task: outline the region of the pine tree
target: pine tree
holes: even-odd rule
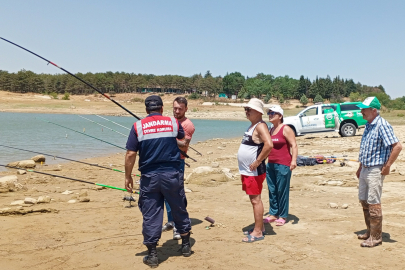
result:
[[[305,94],[303,94],[300,100],[300,103],[305,106],[309,102],[307,96],[306,98]]]
[[[321,95],[319,94],[317,94],[314,99],[313,102],[316,103],[321,102],[322,104],[323,100],[323,99]]]

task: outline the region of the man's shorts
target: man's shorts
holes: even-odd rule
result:
[[[243,190],[249,195],[260,195],[262,191],[263,183],[263,182],[266,177],[266,173],[265,173],[258,176],[251,176],[241,175],[242,186],[242,190]]]
[[[381,174],[382,164],[377,166],[367,167],[362,167],[360,174],[359,181],[359,200],[365,200],[369,204],[381,204],[381,199],[383,183],[385,176]]]

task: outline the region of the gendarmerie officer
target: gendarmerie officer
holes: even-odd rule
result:
[[[162,100],[159,96],[153,95],[146,98],[145,102],[147,117],[135,123],[132,128],[126,145],[127,151],[125,159],[125,186],[128,191],[132,191],[133,185],[133,180],[131,176],[132,170],[136,160],[137,151],[139,151],[139,171],[141,172],[139,201],[138,204],[143,216],[143,229],[144,243],[148,249],[148,255],[144,257],[143,262],[152,267],[158,267],[158,261],[156,247],[162,232],[162,227],[165,198],[171,208],[176,229],[180,233],[182,241],[182,254],[187,257],[191,255],[190,236],[191,224],[188,213],[186,209],[187,203],[184,189],[183,174],[180,170],[180,151],[177,145],[176,139],[183,139],[185,135],[182,127],[174,117],[170,117],[162,116],[163,108],[163,104]]]

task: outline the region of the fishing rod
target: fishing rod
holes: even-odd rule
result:
[[[121,125],[115,122],[101,116],[97,115],[95,115],[103,119],[113,123],[122,127],[128,130],[132,130],[131,129]],[[202,154],[198,151],[197,150],[190,146],[188,147],[193,150],[197,153],[197,154],[202,156]]]
[[[99,123],[85,117],[78,115],[76,115],[84,119],[96,124],[108,129],[121,135],[125,137],[128,137],[128,135],[126,135],[117,131],[114,130],[110,128]]]
[[[1,39],[24,50],[36,56],[58,68],[70,75],[79,80],[102,95],[106,98],[111,101],[115,104],[120,107],[131,115],[139,120],[141,120],[140,118],[127,109],[110,97],[104,93],[100,90],[95,87],[91,84],[85,81],[79,77],[75,75],[63,68],[50,61],[39,55],[23,47],[8,40],[1,37],[0,38]]]
[[[24,170],[28,172],[31,172],[45,175],[50,176],[61,178],[74,181],[101,186],[107,188],[119,190],[123,191],[127,191],[126,189],[112,186],[98,183],[91,182],[83,180],[71,178],[63,176],[46,173],[32,170],[28,169],[21,168],[12,166],[4,165],[0,164],[0,166],[10,168],[22,170]],[[134,191],[131,193],[139,194],[139,192],[135,191]]]
[[[95,115],[107,121],[111,122],[124,128],[128,130],[132,130],[131,129],[117,123],[101,116],[97,115]],[[197,154],[202,156],[202,154],[198,151],[190,146],[188,147],[193,150],[197,153]]]
[[[40,120],[44,122],[45,122],[59,126],[78,133],[92,138],[103,142],[114,146],[121,149],[126,150],[128,150],[124,148],[114,144],[108,142],[101,139],[99,139],[95,137],[84,133],[61,125],[45,120],[38,118]]]
[[[128,130],[132,130],[129,128],[124,126],[113,121],[103,117],[99,115],[94,115],[97,116],[103,119],[113,123],[124,128]]]
[[[15,149],[32,153],[39,154],[46,156],[51,156],[49,157],[57,158],[70,161],[79,163],[91,166],[93,166],[97,167],[114,171],[118,172],[125,173],[124,171],[118,169],[112,168],[107,167],[92,163],[89,163],[81,161],[71,159],[53,155],[37,152],[20,148],[3,145],[0,144],[0,146],[8,148]],[[140,175],[134,174],[131,175],[140,177]]]
[[[140,118],[130,111],[113,99],[95,87],[91,84],[85,81],[79,77],[52,62],[37,54],[23,47],[4,38],[0,37],[0,39],[1,39],[34,55],[58,68],[63,71],[77,79],[96,91],[121,108],[137,119],[140,120],[142,119]],[[184,151],[180,150],[181,154],[187,158],[189,158],[195,162],[197,162],[196,160],[188,156]]]

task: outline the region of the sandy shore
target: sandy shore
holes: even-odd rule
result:
[[[266,225],[266,240],[251,244],[242,243],[242,231],[252,227],[253,223],[252,209],[247,195],[242,191],[237,168],[236,154],[240,142],[240,138],[231,140],[212,140],[192,145],[203,154],[202,158],[189,151],[199,162],[186,161],[192,166],[186,169],[186,185],[192,192],[187,194],[189,211],[193,227],[192,241],[194,254],[189,258],[182,257],[178,251],[181,242],[173,240],[171,232],[163,233],[158,249],[161,269],[246,269],[251,267],[269,269],[277,267],[285,269],[367,269],[383,267],[387,269],[402,269],[405,264],[404,208],[403,191],[405,187],[405,157],[403,151],[385,181],[383,195],[383,245],[372,249],[360,248],[360,242],[355,235],[365,229],[362,211],[357,199],[357,180],[354,176],[358,163],[348,162],[342,167],[337,163],[297,168],[293,173],[290,190],[290,209],[289,222],[283,227]],[[142,217],[136,203],[131,207],[121,199],[128,193],[109,189],[96,189],[96,186],[32,173],[18,175],[18,181],[24,187],[13,192],[0,193],[1,224],[0,251],[2,269],[148,269],[141,261],[146,252],[141,233]],[[297,138],[300,155],[332,154],[356,160],[361,138],[360,134],[351,138],[334,137],[329,133]],[[64,163],[60,166],[39,166],[36,170],[99,183],[123,187],[124,178],[122,173],[73,163]],[[90,159],[85,161],[123,170],[124,152],[109,156]],[[49,203],[19,206],[9,206],[12,202],[30,197],[36,199],[40,196],[48,196],[53,200]],[[405,139],[405,126],[393,126],[402,143]],[[213,168],[211,172],[196,173],[195,168],[208,165]],[[266,184],[262,196],[266,211],[269,205]],[[216,226],[206,229],[209,223],[203,219],[207,216],[216,220]],[[69,200],[78,200],[88,198],[89,202],[68,203]],[[5,171],[0,176],[16,175],[16,171]],[[61,193],[67,190],[72,191],[68,196]],[[338,208],[331,208],[330,203],[338,204]],[[348,208],[344,209],[342,204],[347,204]]]

